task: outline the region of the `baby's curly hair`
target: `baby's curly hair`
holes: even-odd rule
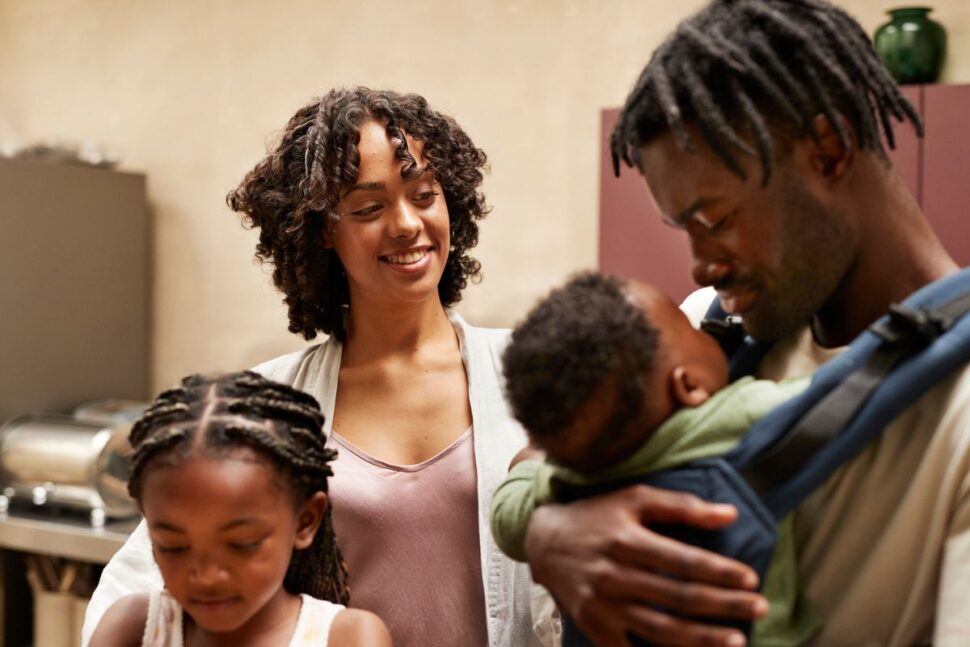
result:
[[[616,405],[606,430],[624,429],[639,416],[644,405],[645,374],[655,364],[660,334],[627,296],[622,280],[594,272],[584,272],[575,276],[563,286],[554,290],[531,310],[524,321],[513,331],[511,341],[502,358],[508,399],[515,416],[538,445],[549,450],[563,431],[572,424],[579,410],[608,378],[616,378],[618,386]]]
[[[324,232],[339,217],[335,209],[345,191],[358,177],[360,126],[371,119],[383,123],[389,137],[396,142],[396,157],[403,162],[402,177],[409,177],[418,167],[407,146],[405,134],[421,141],[428,167],[441,187],[449,211],[451,248],[438,289],[443,306],[457,304],[469,278],[478,279],[481,264],[466,253],[478,243],[478,222],[488,211],[480,186],[488,159],[451,117],[438,113],[420,95],[356,87],[335,89],[297,111],[289,121],[278,145],[247,174],[239,186],[226,196],[231,210],[242,213],[245,226],[260,228],[256,258],[273,264],[273,282],[283,292],[289,318],[289,330],[312,340],[320,331],[344,342],[346,336],[342,306],[349,304],[349,288],[344,269],[334,250],[323,248]]]

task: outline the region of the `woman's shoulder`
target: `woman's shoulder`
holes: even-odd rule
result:
[[[322,361],[328,350],[335,342],[328,338],[322,342],[307,347],[266,361],[250,369],[268,379],[286,384],[295,385],[300,375],[306,372],[308,366],[316,362]]]
[[[141,645],[149,610],[150,594],[143,592],[124,596],[115,601],[104,614],[92,636],[89,642],[89,647],[136,647]]]
[[[359,609],[344,609],[337,614],[331,626],[327,643],[329,647],[391,647],[392,643],[391,637],[386,625],[378,616],[371,612]]]
[[[448,316],[465,341],[484,345],[495,351],[501,352],[507,344],[511,335],[511,329],[505,328],[482,327],[470,324],[456,310],[448,309]]]
[[[505,328],[495,328],[471,327],[472,334],[479,338],[491,348],[501,350],[507,345],[511,337],[511,329]]]

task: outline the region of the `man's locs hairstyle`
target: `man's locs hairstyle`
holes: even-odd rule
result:
[[[179,387],[161,393],[131,430],[130,439],[134,451],[128,488],[133,498],[140,501],[145,471],[161,465],[175,465],[191,455],[225,455],[239,448],[249,448],[265,458],[287,482],[297,502],[301,503],[317,492],[327,492],[335,451],[325,446],[326,439],[322,429],[324,418],[317,401],[306,393],[267,379],[250,371],[211,377],[195,375],[184,378]],[[285,590],[295,594],[306,593],[317,598],[343,603],[348,602],[347,570],[333,531],[331,509],[329,505],[310,547],[294,551],[284,582]]]
[[[775,154],[772,132],[815,137],[814,117],[825,115],[847,149],[852,147],[852,138],[839,117],[844,115],[855,131],[860,149],[873,149],[885,158],[882,135],[891,149],[895,146],[891,119],[911,121],[921,137],[923,132],[922,121],[876,55],[872,44],[860,25],[844,11],[822,0],[716,0],[682,23],[653,54],[626,101],[610,140],[614,171],[618,176],[620,159],[630,166],[639,166],[638,149],[661,134],[672,132],[682,150],[693,146],[685,124],[697,125],[705,142],[734,174],[746,179],[736,153],[757,157],[762,164],[762,184],[768,184]]]

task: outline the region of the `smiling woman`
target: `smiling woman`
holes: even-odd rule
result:
[[[487,211],[480,187],[487,158],[450,117],[437,113],[420,96],[354,88],[334,90],[300,109],[290,120],[279,142],[228,197],[229,205],[260,233],[256,256],[273,265],[274,283],[285,296],[290,330],[312,340],[319,332],[330,336],[322,343],[258,366],[258,373],[310,393],[321,403],[328,448],[339,448],[329,495],[334,503],[333,524],[353,581],[350,605],[374,612],[387,623],[396,646],[511,645],[526,647],[558,643],[559,623],[550,597],[533,583],[527,566],[507,559],[496,547],[487,526],[491,497],[514,455],[526,445],[525,433],[512,417],[503,396],[500,367],[509,332],[473,328],[449,307],[459,301],[468,280],[478,277],[480,264],[467,253],[478,241],[478,221]],[[159,585],[147,535],[141,526],[106,570],[89,609],[86,628],[121,594]]]
[[[445,219],[448,246],[438,250],[443,264],[437,284],[441,305],[448,307],[458,302],[469,278],[477,278],[481,265],[466,253],[478,243],[478,222],[487,212],[480,186],[487,158],[451,118],[433,111],[423,97],[357,88],[334,90],[300,109],[289,121],[278,146],[255,167],[226,199],[233,210],[243,213],[246,224],[260,229],[257,257],[274,264],[274,282],[283,293],[289,310],[290,330],[312,340],[320,331],[346,341],[345,308],[350,300],[347,264],[354,261],[341,255],[331,237],[354,226],[346,220],[371,222],[371,234],[386,224],[399,228],[402,190],[408,189],[409,217],[418,207],[428,206]],[[399,246],[413,231],[413,222],[404,222],[405,232],[388,230]],[[383,252],[401,251],[393,245]]]
[[[357,310],[363,300],[386,301],[392,308],[394,301],[424,301],[437,291],[439,279],[444,273],[450,249],[449,211],[439,185],[424,156],[422,143],[408,134],[406,141],[414,162],[403,170],[383,125],[373,120],[361,125],[358,147],[360,166],[358,181],[347,189],[337,206],[338,219],[325,234],[326,245],[334,250],[346,269],[349,288]]]

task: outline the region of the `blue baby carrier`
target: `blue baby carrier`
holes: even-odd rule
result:
[[[733,504],[739,511],[738,521],[723,530],[707,531],[681,526],[650,527],[661,534],[714,551],[750,565],[763,581],[776,541],[776,524],[843,465],[852,459],[883,431],[884,427],[937,383],[970,362],[970,315],[970,267],[923,287],[869,327],[844,352],[817,369],[807,390],[778,407],[751,427],[737,447],[723,456],[699,460],[681,467],[609,485],[608,490],[635,482],[661,488],[691,492],[706,500]],[[716,336],[728,352],[731,380],[753,374],[771,345],[745,336],[739,322],[727,316],[716,299],[702,328]],[[564,647],[588,647],[590,643],[567,617],[564,629]],[[735,626],[750,634],[750,624],[698,618],[702,621]],[[573,497],[589,496],[593,491],[576,492]],[[635,646],[649,644],[634,639]]]

